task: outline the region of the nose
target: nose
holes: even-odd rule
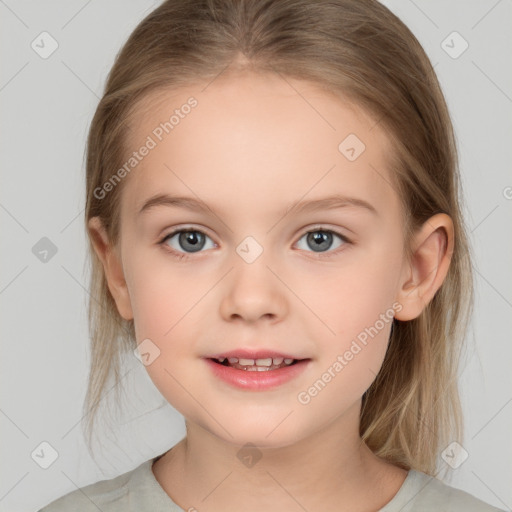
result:
[[[286,294],[287,288],[280,279],[276,276],[277,272],[273,269],[269,268],[264,258],[260,257],[252,263],[247,263],[242,260],[236,262],[232,271],[227,275],[222,288],[222,297],[220,303],[220,313],[223,319],[227,321],[239,320],[253,323],[263,319],[275,323],[281,321],[288,312],[288,300]]]

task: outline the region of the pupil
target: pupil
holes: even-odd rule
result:
[[[312,242],[312,247],[314,251],[319,252],[323,250],[328,249],[331,243],[332,239],[332,234],[327,232],[321,231],[317,231],[315,232],[309,233],[308,238],[308,242]]]

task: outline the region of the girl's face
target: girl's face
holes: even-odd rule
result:
[[[177,90],[146,103],[143,116],[140,110],[129,141],[130,152],[137,151],[122,184],[120,256],[128,299],[116,298],[119,310],[126,319],[134,318],[137,343],[142,343],[147,372],[163,396],[189,420],[230,443],[281,447],[304,438],[340,418],[356,417],[362,396],[379,372],[387,347],[393,315],[401,309],[399,292],[405,272],[400,204],[385,163],[391,147],[377,122],[309,83],[276,76],[240,75],[218,78],[207,86]],[[257,390],[238,387],[217,377],[206,358],[238,349],[270,351],[308,360],[296,376],[274,387]],[[156,195],[189,198],[188,204],[160,201],[144,207]],[[313,202],[335,196],[346,199],[329,205]],[[190,233],[175,234],[179,228]]]

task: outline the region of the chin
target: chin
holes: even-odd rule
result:
[[[244,423],[229,424],[224,421],[223,425],[229,433],[228,435],[225,430],[216,426],[214,435],[221,438],[227,443],[231,444],[239,448],[244,446],[248,443],[262,449],[273,449],[284,448],[293,444],[302,439],[305,435],[303,431],[298,432],[296,427],[291,420],[287,426],[288,420],[283,421],[283,416],[277,421],[262,422],[257,425],[243,422]]]

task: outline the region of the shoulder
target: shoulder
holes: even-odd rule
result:
[[[395,510],[401,510],[404,512],[477,512],[503,512],[502,510],[490,505],[467,492],[461,490],[450,486],[436,478],[419,471],[411,470],[404,484],[395,497],[382,511],[389,512],[394,512],[395,508],[395,504],[400,506]]]
[[[37,512],[68,512],[74,510],[78,510],[82,512],[97,512],[101,510],[105,512],[119,512],[128,510],[128,494],[138,480],[135,476],[139,475],[149,468],[150,460],[130,471],[111,479],[100,481],[78,489],[67,494],[59,498],[47,505]]]

